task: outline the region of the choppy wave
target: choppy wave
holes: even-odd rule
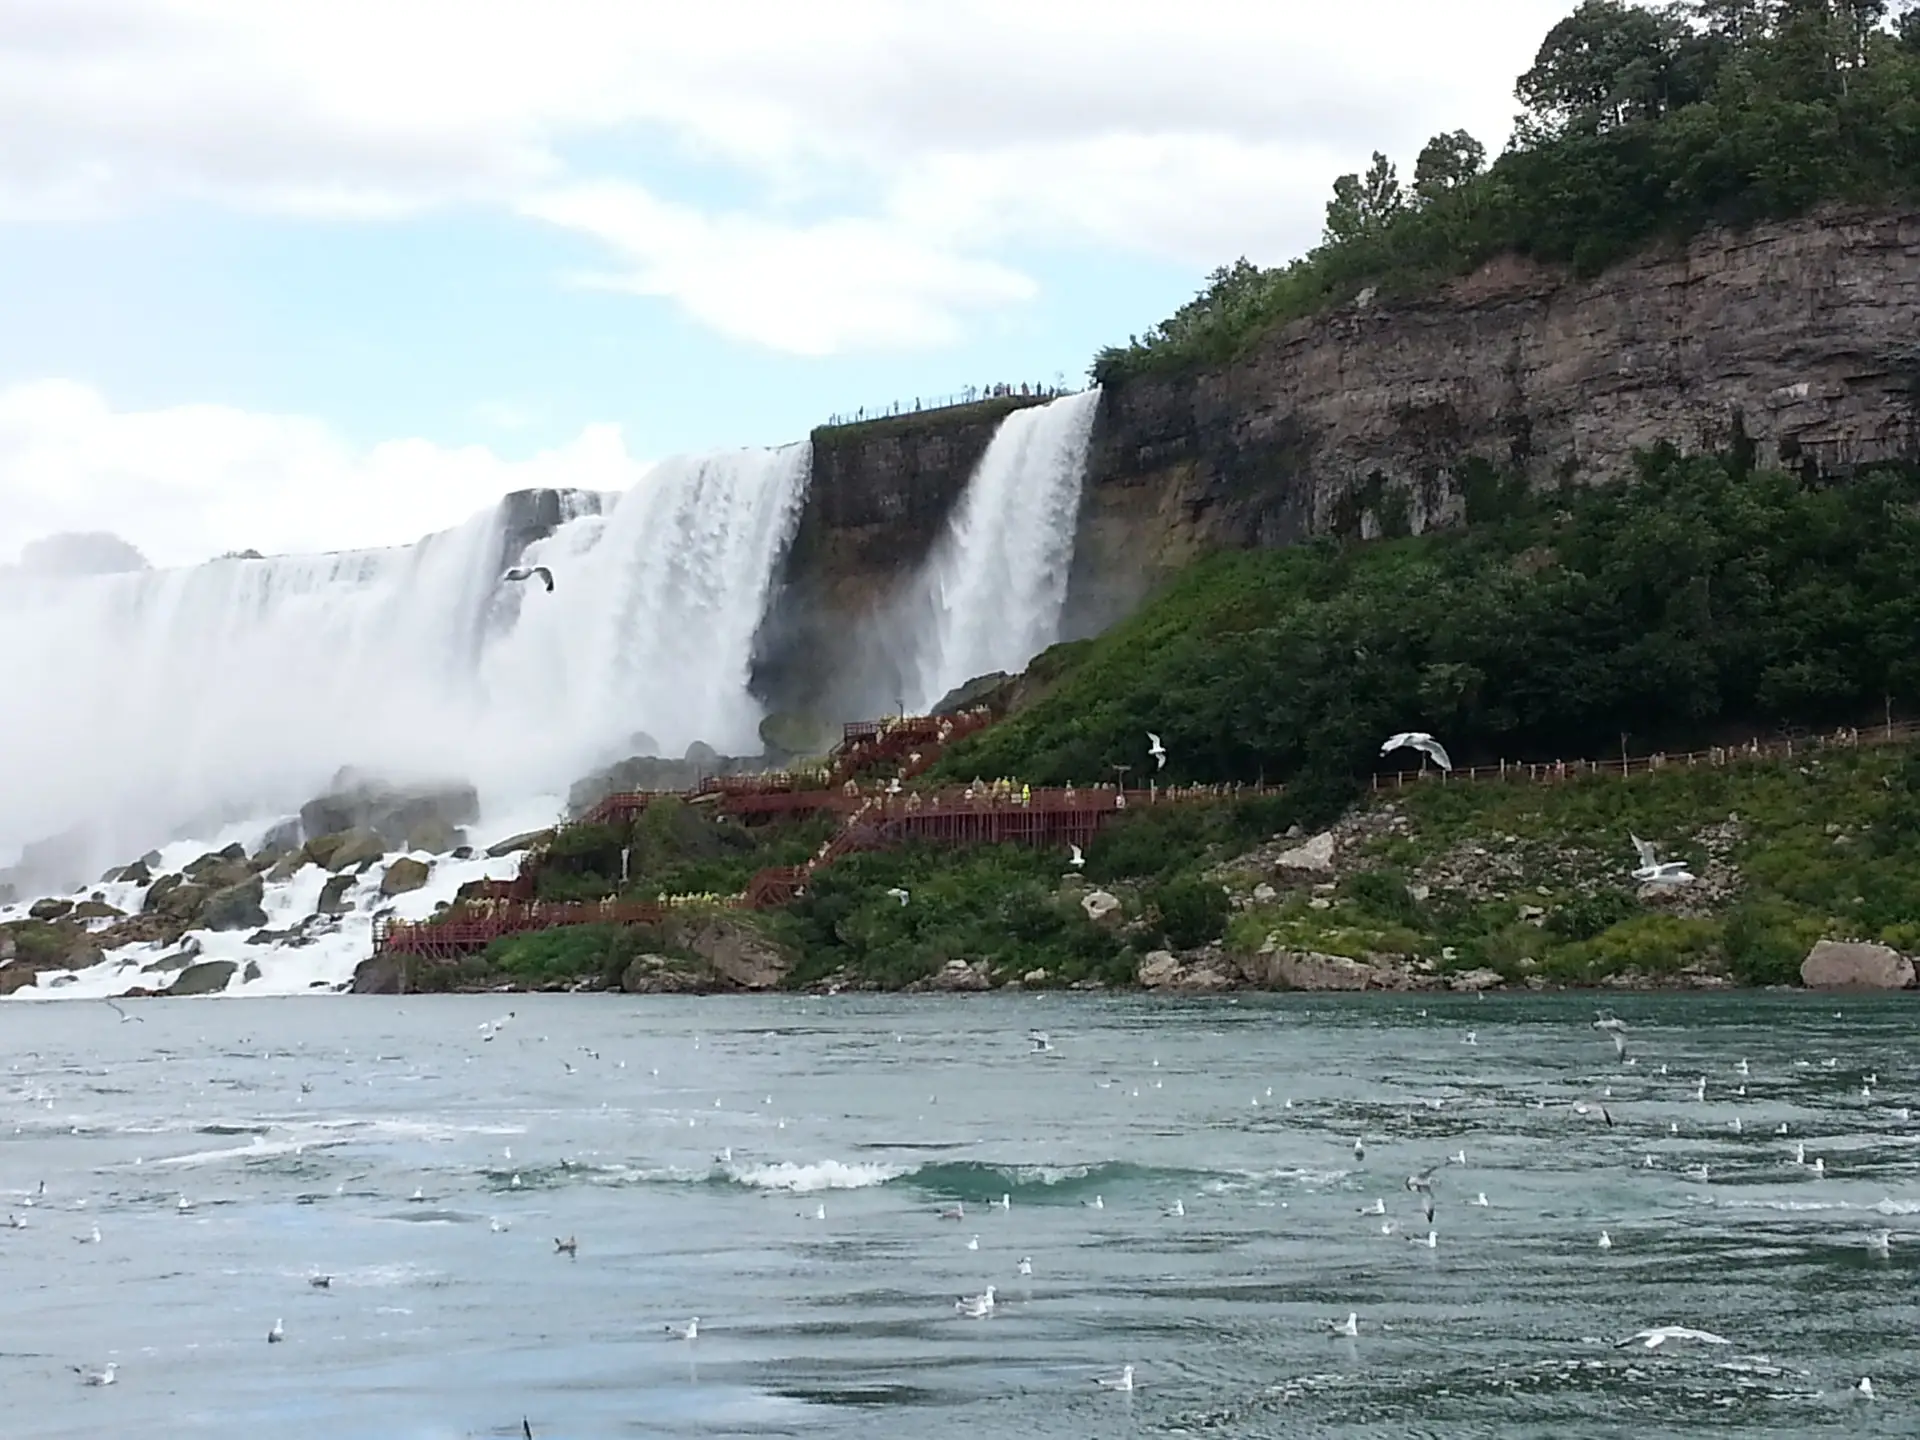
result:
[[[815,1162],[780,1162],[764,1164],[734,1164],[717,1167],[726,1182],[757,1189],[804,1193],[829,1190],[856,1190],[884,1185],[908,1173],[903,1167],[874,1163],[851,1163],[828,1159]]]

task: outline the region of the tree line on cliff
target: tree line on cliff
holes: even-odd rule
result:
[[[1101,351],[1091,368],[1094,380],[1225,360],[1267,327],[1352,298],[1369,286],[1385,296],[1413,293],[1509,252],[1593,273],[1655,237],[1684,237],[1706,226],[1791,217],[1827,201],[1884,199],[1920,191],[1920,6],[1877,0],[1686,0],[1653,8],[1611,0],[1586,0],[1549,32],[1514,93],[1524,107],[1508,149],[1489,166],[1485,146],[1463,130],[1437,135],[1421,150],[1407,186],[1388,156],[1375,152],[1370,169],[1335,180],[1321,246],[1286,266],[1264,269],[1243,259],[1215,271],[1200,294],[1149,332]]]

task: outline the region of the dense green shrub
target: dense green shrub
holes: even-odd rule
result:
[[[1920,485],[1889,472],[1830,486],[1663,449],[1643,457],[1635,482],[1562,496],[1559,511],[1516,515],[1475,530],[1364,544],[1323,543],[1214,556],[1195,565],[1133,617],[1099,638],[1042,700],[953,749],[942,765],[949,776],[1010,775],[1035,783],[1088,783],[1119,763],[1144,765],[1147,730],[1161,734],[1169,757],[1163,782],[1284,781],[1302,805],[1331,814],[1373,770],[1400,768],[1377,755],[1383,736],[1410,727],[1438,733],[1460,763],[1615,755],[1624,737],[1637,754],[1800,725],[1828,728],[1895,708],[1920,707]],[[1154,838],[1117,829],[1088,855],[1139,871]]]
[[[1158,918],[1162,942],[1173,949],[1190,949],[1220,938],[1226,931],[1232,912],[1229,898],[1219,884],[1187,875],[1155,886],[1148,897]]]

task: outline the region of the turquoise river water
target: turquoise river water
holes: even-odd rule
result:
[[[0,1006],[0,1224],[0,1373],[0,1432],[10,1437],[516,1437],[757,1436],[1000,1440],[1056,1437],[1909,1435],[1920,1425],[1920,1074],[1912,1000],[1796,996],[1620,996],[1624,1057],[1584,996],[1458,997],[658,999],[523,996],[191,1002],[113,1008],[90,1002]],[[1667,1324],[1726,1341],[1619,1342]],[[955,1308],[991,1284],[997,1303],[980,1319]],[[1407,1177],[1432,1168],[1433,1221]],[[111,1361],[115,1384],[82,1380]]]

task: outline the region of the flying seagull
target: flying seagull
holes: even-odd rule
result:
[[[119,1015],[121,1024],[131,1021],[144,1023],[144,1017],[126,1013],[113,999],[103,997],[103,1002]]]
[[[1071,867],[1077,870],[1084,867],[1085,861],[1081,847],[1076,844],[1070,844],[1069,848],[1071,853],[1069,863]]]
[[[896,900],[898,904],[904,907],[910,902],[910,892],[903,888],[893,887],[885,892],[889,898]]]
[[[1724,1338],[1706,1331],[1680,1326],[1664,1326],[1638,1332],[1617,1343],[1616,1348],[1628,1348],[1638,1343],[1645,1349],[1653,1351],[1669,1341],[1695,1341],[1706,1344],[1725,1345],[1732,1343]]]
[[[1688,870],[1685,861],[1658,862],[1654,845],[1635,836],[1629,836],[1641,863],[1632,873],[1632,879],[1644,884],[1675,885],[1689,883],[1695,878]]]
[[[1159,736],[1152,732],[1147,732],[1149,743],[1148,753],[1156,759],[1156,769],[1164,769],[1166,761],[1166,754]]]
[[[1401,748],[1414,750],[1429,758],[1444,771],[1449,771],[1453,768],[1447,752],[1442,744],[1432,735],[1424,732],[1400,732],[1389,737],[1382,745],[1380,752],[1383,756]],[[1423,768],[1426,762],[1423,758]]]
[[[548,567],[537,565],[516,567],[506,572],[503,579],[509,582],[523,582],[537,576],[543,581],[546,591],[550,594],[554,588],[553,575]]]

